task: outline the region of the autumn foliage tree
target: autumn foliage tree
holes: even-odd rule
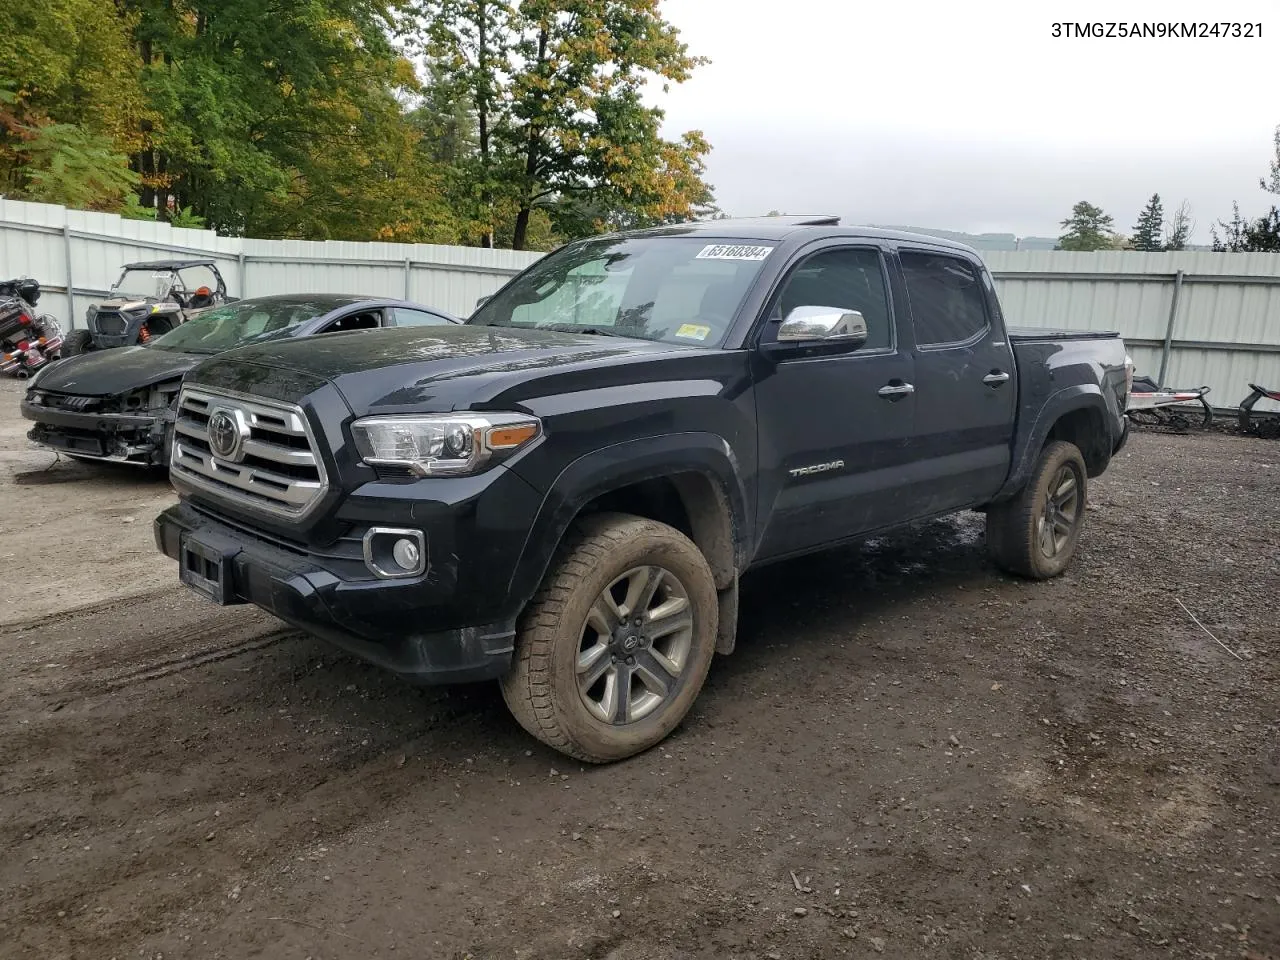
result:
[[[643,98],[647,82],[681,83],[698,64],[652,0],[194,0],[42,0],[38,3],[0,3],[0,188],[8,195],[258,236],[439,242],[543,248],[584,232],[686,219],[711,209],[712,195],[704,179],[709,144],[697,130],[668,140],[661,133],[663,113]]]
[[[477,137],[472,159],[475,187],[461,202],[474,213],[482,238],[500,238],[516,249],[526,248],[540,214],[544,225],[565,236],[609,228],[686,219],[711,209],[713,193],[703,178],[709,145],[700,131],[689,131],[673,141],[661,136],[662,109],[643,102],[645,82],[682,83],[703,60],[690,54],[675,28],[660,16],[657,0],[420,0],[406,29],[429,60],[447,71],[450,91],[476,119]]]

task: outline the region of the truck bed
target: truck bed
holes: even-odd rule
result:
[[[1114,339],[1120,337],[1120,333],[1116,331],[1090,331],[1021,327],[1008,327],[1007,332],[1010,340],[1020,342],[1047,340],[1069,340]]]

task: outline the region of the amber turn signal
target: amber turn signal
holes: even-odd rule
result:
[[[509,426],[504,426],[491,428],[487,435],[487,443],[490,448],[495,450],[510,449],[520,446],[538,435],[538,425],[534,423],[523,423]]]

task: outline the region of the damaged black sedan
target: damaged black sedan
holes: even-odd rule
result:
[[[237,301],[210,309],[144,345],[69,357],[45,368],[30,381],[20,409],[24,417],[36,423],[26,436],[37,444],[77,459],[121,462],[154,467],[167,466],[174,406],[184,375],[209,356],[249,343],[364,329],[460,323],[458,319],[434,309],[404,301],[347,296],[306,294],[271,296]]]

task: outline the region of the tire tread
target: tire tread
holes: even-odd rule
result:
[[[702,557],[696,546],[677,530],[659,522],[628,514],[602,513],[577,521],[558,549],[547,574],[517,626],[516,660],[501,681],[502,694],[510,711],[523,729],[550,747],[583,762],[595,763],[606,762],[583,748],[564,728],[554,702],[552,662],[563,614],[582,582],[598,568],[607,566],[612,552],[641,536],[652,535],[680,538],[695,555]]]
[[[993,505],[988,509],[986,519],[986,542],[989,554],[998,567],[1009,573],[1029,579],[1045,579],[1046,575],[1038,566],[1034,552],[1036,548],[1032,534],[1037,510],[1036,500],[1049,472],[1068,460],[1074,460],[1079,464],[1082,481],[1080,509],[1083,513],[1087,500],[1087,478],[1082,454],[1075,445],[1065,441],[1054,441],[1046,444],[1030,479],[1016,497],[1004,503]]]

